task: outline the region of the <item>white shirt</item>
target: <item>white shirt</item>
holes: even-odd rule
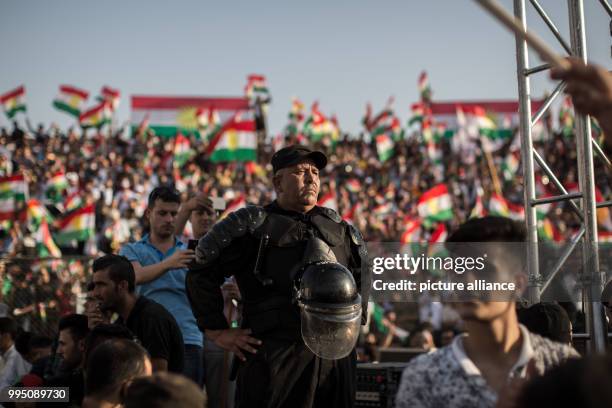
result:
[[[467,355],[463,346],[464,335],[456,337],[451,344],[432,353],[422,355],[412,360],[404,370],[396,398],[396,408],[471,408],[476,407],[481,408],[494,407],[497,400],[497,393],[489,386],[478,368]],[[509,378],[526,375],[527,366],[530,360],[534,361],[536,371],[542,373],[568,359],[574,357],[579,357],[578,353],[572,348],[564,344],[554,342],[529,332],[524,326],[520,326],[523,341],[519,357],[509,373]]]
[[[17,351],[13,345],[2,355],[2,359],[4,362],[4,366],[0,374],[0,390],[13,385],[17,382],[26,374],[30,371],[32,365],[25,361]]]

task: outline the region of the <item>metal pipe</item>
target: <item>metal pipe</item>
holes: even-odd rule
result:
[[[590,122],[589,117],[577,113],[575,120],[575,128],[577,143],[578,172],[580,189],[583,194],[582,206],[584,217],[583,223],[585,230],[583,242],[583,272],[587,282],[584,300],[587,326],[587,330],[591,336],[590,347],[592,351],[603,353],[606,347],[604,327],[601,311],[601,302],[595,301],[601,295],[602,287],[602,276],[599,263],[595,192],[592,142]],[[571,45],[573,55],[587,62],[584,13],[582,0],[568,0]]]
[[[584,235],[585,231],[584,226],[582,226],[575,236],[571,240],[568,246],[564,250],[563,254],[558,260],[552,269],[551,273],[548,275],[542,287],[542,292],[544,292],[561,269],[562,267]]]
[[[601,202],[596,204],[596,207],[599,208],[608,207],[612,206],[612,200],[608,200],[608,201]]]
[[[538,241],[536,211],[529,203],[535,199],[535,182],[533,156],[533,147],[531,123],[531,111],[530,80],[524,73],[528,67],[528,47],[526,41],[516,34],[517,77],[518,81],[521,150],[524,181],[524,198],[525,216],[527,231],[527,270],[529,278],[528,287],[528,297],[531,304],[540,302],[540,295],[541,277],[539,271],[539,260],[537,244]],[[523,26],[527,27],[526,23],[525,0],[514,0],[514,14],[521,21]]]
[[[612,164],[605,154],[601,148],[593,138],[591,138],[594,150],[602,160],[606,163],[609,168],[612,168]]]
[[[525,69],[524,74],[525,76],[529,76],[535,73],[537,73],[551,68],[551,64],[547,63],[540,65],[533,68],[527,69]]]
[[[545,204],[574,199],[581,198],[582,198],[582,193],[570,193],[568,194],[544,198],[533,200],[531,203],[532,206],[536,206],[541,204]]]
[[[559,82],[554,89],[550,95],[549,94],[543,104],[530,122],[532,127],[533,127],[538,120],[543,116],[550,107],[555,98],[562,92],[566,84],[563,82]]]
[[[568,192],[549,167],[537,151],[533,148],[533,155],[536,161],[542,169],[550,179],[553,184],[561,191],[561,193],[566,195],[569,194]],[[582,210],[578,207],[574,201],[570,200],[570,207],[576,214],[582,221],[583,219]]]
[[[612,8],[608,2],[606,1],[608,0],[599,0],[602,5],[607,12],[610,18],[612,18]]]
[[[537,0],[530,0],[530,1],[535,9],[555,36],[561,45],[566,51],[570,55],[572,54],[570,46],[567,43],[563,38],[555,25],[540,5]]]

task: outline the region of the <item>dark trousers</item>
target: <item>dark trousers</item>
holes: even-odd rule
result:
[[[204,380],[204,370],[202,364],[203,354],[202,347],[197,345],[185,344],[184,355],[184,363],[183,374],[189,378],[201,387],[203,386]]]
[[[344,408],[351,408],[354,404],[356,376],[356,355],[355,351],[345,358],[338,360],[325,360],[317,357],[301,342],[292,343],[265,339],[257,354],[250,356],[247,362],[241,364],[238,371],[236,408],[321,408],[325,407]]]

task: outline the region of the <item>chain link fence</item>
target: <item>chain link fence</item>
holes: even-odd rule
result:
[[[65,256],[60,258],[42,258],[22,257],[0,258],[0,315],[4,315],[14,318],[23,330],[51,337],[55,336],[60,317],[72,313],[82,313],[82,306],[86,290],[87,283],[91,276],[92,257],[80,256]]]

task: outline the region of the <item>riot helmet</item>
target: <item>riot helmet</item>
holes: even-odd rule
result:
[[[354,348],[358,338],[362,312],[361,299],[356,283],[352,274],[347,268],[336,262],[323,261],[310,264],[304,269],[299,282],[299,287],[296,298],[300,311],[302,337],[306,345],[313,353],[322,358],[334,360],[346,357]]]

